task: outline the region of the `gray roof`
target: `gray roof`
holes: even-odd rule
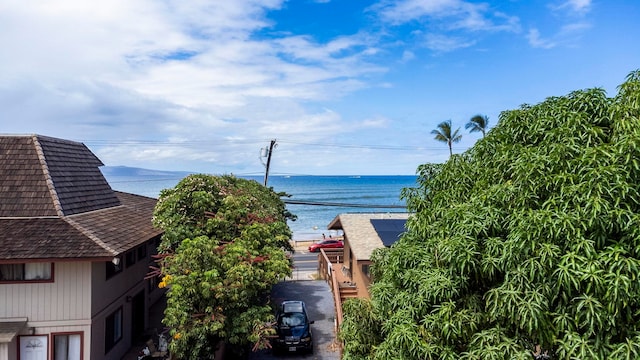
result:
[[[334,218],[328,226],[328,230],[337,230],[342,229],[344,234],[344,241],[348,243],[351,250],[354,256],[357,260],[369,260],[374,249],[385,247],[378,233],[371,222],[372,219],[409,219],[410,213],[392,213],[349,213],[341,214]]]
[[[161,234],[160,230],[153,227],[151,221],[156,199],[113,191],[99,169],[103,164],[83,143],[36,135],[23,136],[11,135],[0,135],[0,230],[0,260],[70,258],[107,258],[119,254]]]

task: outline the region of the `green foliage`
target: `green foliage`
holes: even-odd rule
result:
[[[404,190],[402,195],[415,215],[408,221],[408,232],[393,247],[374,252],[372,296],[370,309],[345,307],[346,344],[367,334],[375,342],[371,344],[358,340],[362,347],[345,346],[345,357],[359,359],[531,359],[536,351],[543,351],[557,359],[632,359],[640,356],[640,181],[640,71],[634,71],[622,85],[616,97],[609,99],[601,88],[579,91],[502,113],[498,124],[470,150],[439,165],[425,164],[418,169],[418,187]],[[375,323],[358,326],[358,321],[350,322],[353,317],[375,319]]]
[[[222,340],[240,348],[252,343],[262,348],[271,330],[266,324],[273,320],[273,313],[268,304],[268,297],[272,285],[291,273],[291,263],[286,251],[292,250],[289,240],[291,235],[286,220],[289,216],[278,194],[253,181],[227,176],[192,175],[184,179],[174,188],[162,191],[154,215],[154,224],[165,231],[160,247],[163,280],[159,286],[169,288],[167,306],[163,323],[171,328],[170,352],[180,359],[208,359]]]
[[[348,339],[349,341],[345,342],[344,347],[348,356],[343,357],[344,360],[348,360],[363,359],[370,354],[373,346],[381,341],[379,325],[379,320],[374,313],[371,303],[366,299],[355,298],[345,301],[343,308],[351,314],[343,323],[339,335],[340,339]],[[360,331],[367,328],[366,332]]]

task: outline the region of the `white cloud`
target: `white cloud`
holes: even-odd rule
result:
[[[531,46],[537,48],[549,49],[555,47],[557,44],[553,41],[549,39],[543,39],[540,35],[539,29],[533,28],[528,31],[527,38]]]
[[[403,62],[407,62],[412,60],[416,58],[416,56],[414,52],[413,51],[405,50],[404,50],[402,54],[401,61]]]
[[[536,48],[549,49],[559,46],[573,46],[586,30],[590,29],[591,25],[587,23],[569,23],[561,26],[560,30],[555,33],[551,36],[546,38],[541,37],[539,30],[535,28],[530,29],[527,35],[527,38],[531,46]]]
[[[416,28],[411,32],[418,41],[417,46],[423,46],[437,53],[445,53],[472,46],[479,42],[484,35],[499,32],[517,32],[521,30],[519,17],[506,14],[496,10],[487,3],[481,3],[459,0],[404,0],[398,1],[384,0],[369,9],[379,15],[382,21],[393,26],[412,26]],[[405,49],[412,53],[413,49]],[[407,61],[403,56],[402,61]],[[407,44],[408,48],[413,44]]]
[[[385,118],[386,117],[376,116],[378,117],[370,118],[366,119],[361,122],[360,126],[364,128],[387,128],[390,123],[389,119]]]
[[[391,1],[385,0],[372,7],[373,11],[377,12],[383,21],[396,25],[402,24],[417,20],[428,19],[430,23],[436,21],[442,26],[451,30],[460,29],[468,31],[517,31],[519,27],[519,18],[508,16],[503,13],[494,11],[485,3],[476,3],[459,0],[413,0]]]
[[[252,167],[257,162],[252,153],[267,139],[279,137],[318,140],[344,130],[339,114],[330,111],[306,109],[305,102],[336,98],[367,86],[365,77],[387,70],[368,61],[379,52],[374,39],[364,33],[336,37],[322,44],[303,34],[272,34],[253,36],[273,25],[264,14],[281,6],[283,0],[186,1],[118,0],[96,3],[79,0],[21,1],[7,0],[0,7],[0,46],[12,56],[0,56],[0,105],[6,118],[21,119],[3,127],[4,132],[37,133],[90,142],[93,149],[106,164],[155,164],[162,168],[193,168],[197,162],[214,162],[220,166]],[[127,139],[134,139],[134,143],[122,143]]]
[[[551,5],[552,8],[556,10],[565,10],[578,15],[582,15],[590,11],[592,0],[567,0],[558,4]]]
[[[433,51],[442,53],[473,46],[476,42],[465,39],[459,37],[443,35],[439,34],[428,34],[425,39],[425,46]]]

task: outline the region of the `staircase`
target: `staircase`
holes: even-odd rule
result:
[[[355,298],[358,296],[358,292],[356,287],[354,286],[342,286],[339,288],[341,303],[350,298]]]

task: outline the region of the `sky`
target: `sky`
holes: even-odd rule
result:
[[[0,0],[0,134],[37,134],[83,142],[107,165],[220,174],[263,175],[266,161],[261,150],[276,140],[270,163],[270,175],[413,175],[420,164],[446,161],[450,155],[446,144],[436,141],[431,133],[442,121],[451,120],[454,129],[460,128],[462,140],[453,146],[454,154],[468,150],[482,135],[465,131],[465,124],[476,114],[488,115],[490,127],[497,124],[501,112],[581,89],[600,87],[613,97],[629,72],[640,68],[640,0],[511,0],[489,1],[440,0],[208,0],[112,0],[106,1],[66,0]]]

